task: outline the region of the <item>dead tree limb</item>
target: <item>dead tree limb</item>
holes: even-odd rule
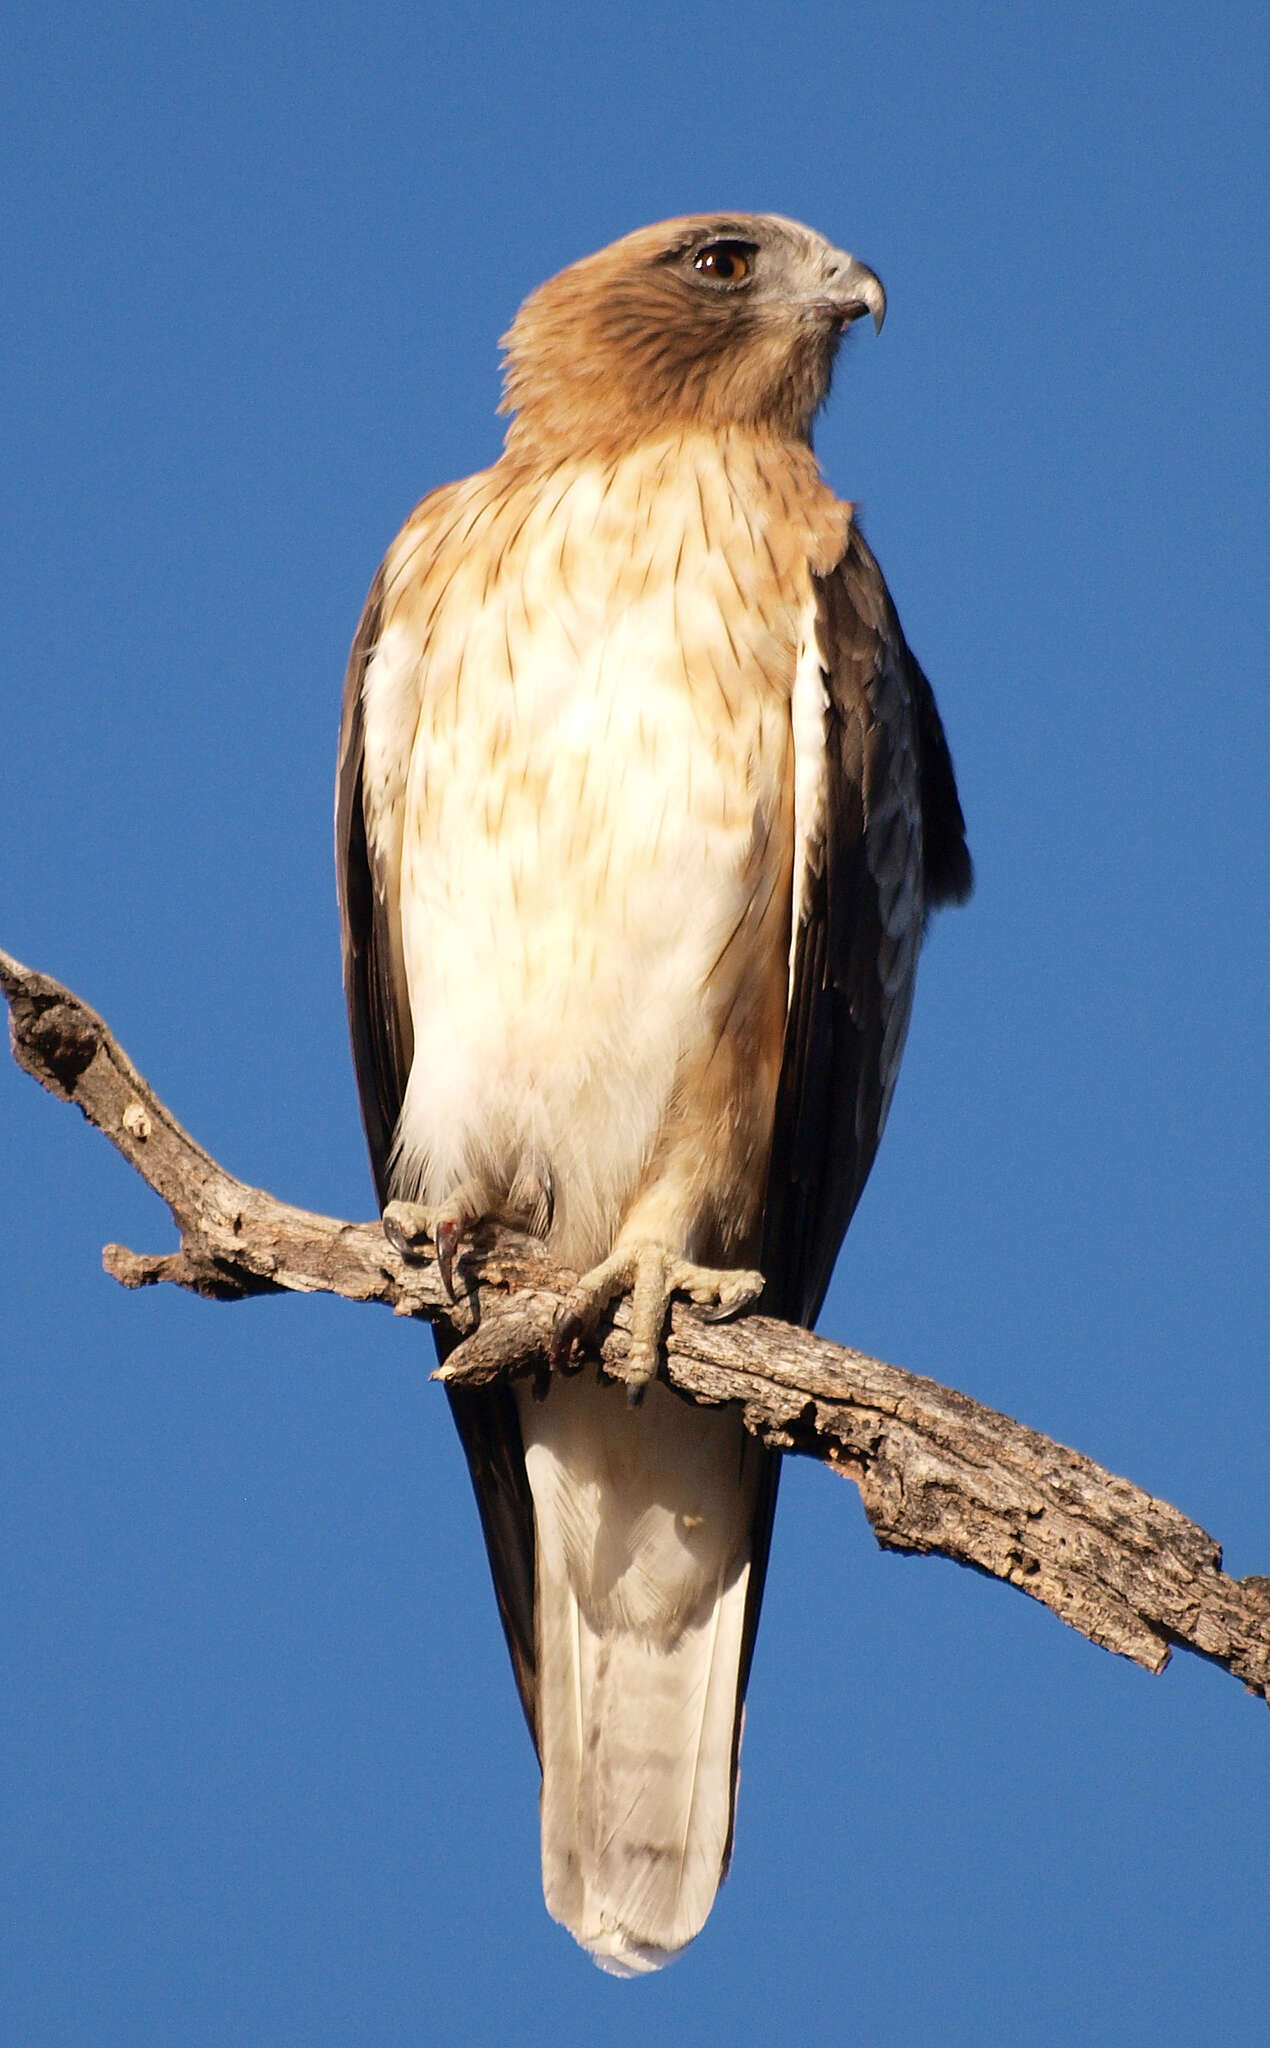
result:
[[[1176,1643],[1212,1659],[1270,1701],[1270,1578],[1224,1576],[1219,1545],[1175,1509],[1070,1450],[947,1388],[779,1322],[753,1315],[726,1326],[708,1324],[683,1305],[675,1308],[667,1345],[667,1378],[685,1397],[741,1405],[747,1427],[770,1445],[818,1458],[856,1483],[878,1541],[888,1548],[947,1556],[1016,1585],[1096,1643],[1159,1672]],[[504,1229],[488,1229],[464,1253],[459,1302],[447,1299],[434,1266],[401,1258],[376,1222],[348,1223],[289,1206],[231,1176],[189,1137],[132,1065],[102,1020],[65,987],[0,953],[0,983],[10,1004],[13,1047],[17,1062],[52,1094],[77,1105],[169,1206],[181,1240],[176,1252],[142,1256],[113,1243],[104,1249],[105,1269],[127,1287],[170,1281],[217,1300],[278,1291],[324,1291],[456,1327],[465,1339],[438,1376],[477,1385],[502,1374],[545,1370],[553,1317],[570,1280],[532,1241]],[[622,1310],[603,1334],[602,1356],[612,1366],[626,1355]]]

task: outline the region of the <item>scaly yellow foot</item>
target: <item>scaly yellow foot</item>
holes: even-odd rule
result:
[[[553,1362],[564,1364],[577,1341],[591,1334],[604,1310],[624,1292],[631,1295],[631,1332],[626,1365],[616,1369],[634,1400],[657,1373],[671,1299],[675,1293],[685,1294],[702,1309],[706,1320],[724,1320],[755,1301],[766,1283],[761,1273],[742,1269],[712,1269],[697,1265],[662,1245],[648,1242],[617,1250],[580,1279],[562,1305],[553,1334]]]

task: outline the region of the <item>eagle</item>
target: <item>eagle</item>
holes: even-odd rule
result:
[[[571,1274],[549,1377],[448,1393],[472,1478],[516,1682],[540,1762],[545,1904],[603,1969],[630,1976],[666,1964],[701,1930],[730,1857],[742,1716],[776,1500],[778,1462],[730,1408],[692,1405],[657,1376],[668,1304],[681,1293],[715,1316],[746,1306],[811,1326],[889,1113],[928,915],[972,886],[964,824],[942,722],[854,511],[823,480],[810,441],[843,333],[866,312],[880,329],[886,300],[875,273],[804,226],[775,215],[718,212],[645,227],[566,269],[530,294],[504,338],[506,449],[492,467],[425,496],[387,552],[354,637],[344,696],[335,819],[346,996],[366,1137],[385,1226],[402,1247],[433,1246],[448,1286],[466,1235],[492,1217],[533,1233]],[[625,1388],[587,1361],[587,1337],[619,1297],[631,1301]]]

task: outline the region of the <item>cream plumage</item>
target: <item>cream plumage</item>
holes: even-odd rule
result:
[[[926,911],[970,887],[961,815],[936,708],[851,514],[820,479],[808,438],[844,326],[884,303],[873,275],[805,229],[768,215],[696,217],[641,231],[549,281],[524,306],[507,340],[508,449],[493,469],[427,497],[388,550],[349,661],[337,809],[346,984],[364,1117],[381,1198],[406,1236],[431,1235],[447,1266],[468,1227],[486,1213],[518,1219],[582,1276],[560,1335],[565,1350],[620,1292],[632,1292],[634,1406],[585,1366],[534,1400],[522,1385],[451,1396],[472,1471],[517,1680],[543,1765],[543,1873],[548,1906],[605,1967],[631,1972],[663,1963],[701,1929],[729,1854],[741,1710],[774,1502],[776,1467],[730,1412],[691,1408],[651,1379],[671,1291],[732,1309],[765,1287],[773,1313],[813,1318],[879,1137],[899,1060]]]

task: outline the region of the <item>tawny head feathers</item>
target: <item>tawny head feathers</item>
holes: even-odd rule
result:
[[[506,365],[503,409],[516,414],[507,438],[509,452],[538,456],[626,446],[676,425],[719,428],[733,423],[804,441],[828,390],[836,348],[847,325],[867,310],[880,328],[886,304],[881,283],[870,270],[805,227],[776,215],[735,214],[689,216],[639,230],[554,276],[527,298],[504,342]]]

